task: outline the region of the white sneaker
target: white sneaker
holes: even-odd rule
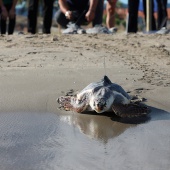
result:
[[[166,34],[170,33],[170,30],[165,27],[163,27],[158,31],[157,30],[156,34]]]
[[[115,27],[111,27],[113,28],[109,28],[109,31],[112,33],[116,33],[118,29]]]

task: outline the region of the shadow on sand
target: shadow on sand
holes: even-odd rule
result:
[[[131,118],[122,118],[116,115],[112,112],[110,112],[99,114],[95,112],[82,112],[84,113],[80,113],[83,114],[93,115],[102,116],[109,117],[112,121],[117,122],[123,123],[126,124],[131,124],[135,125],[144,123],[148,122],[151,118],[149,114],[144,116],[137,117]]]

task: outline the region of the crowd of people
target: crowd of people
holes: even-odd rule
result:
[[[103,19],[103,10],[104,0],[58,0],[59,5],[59,9],[56,13],[55,17],[57,24],[64,28],[67,28],[68,23],[72,22],[73,23],[80,27],[81,25],[91,23],[93,27],[97,25],[102,25]],[[18,0],[0,0],[0,24],[1,34],[6,34],[6,30],[8,34],[13,34],[15,26],[16,20],[15,8]],[[152,30],[158,30],[166,26],[167,18],[167,0],[157,0],[158,8],[158,16],[157,25],[153,14],[154,12],[154,0],[152,0]],[[127,32],[131,32],[136,33],[137,31],[138,16],[139,0],[128,0],[128,13],[129,11],[128,17]],[[39,0],[28,0],[28,32],[34,34],[36,33],[37,23],[38,8],[39,4]],[[53,6],[54,0],[43,0],[44,5],[43,10],[43,27],[42,31],[46,34],[51,34],[51,29],[53,13]],[[117,0],[107,0],[106,7],[106,28],[111,29],[115,27],[115,11]],[[146,0],[143,0],[143,4],[145,19],[147,14],[146,11]],[[7,28],[7,18],[10,21]]]

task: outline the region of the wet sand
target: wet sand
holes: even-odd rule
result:
[[[19,169],[29,170],[38,169],[84,169],[97,169],[145,170],[157,170],[170,168],[170,131],[170,107],[169,103],[170,99],[170,48],[169,35],[132,35],[118,34],[113,36],[103,35],[75,35],[71,36],[51,35],[19,35],[0,37],[0,45],[1,49],[0,56],[0,130],[0,169],[4,170]],[[132,95],[138,95],[148,100],[144,103],[151,108],[151,113],[146,117],[131,120],[129,119],[119,119],[113,115],[81,114],[59,110],[56,99],[71,89],[79,91],[91,82],[101,79],[105,72],[113,82],[120,84],[127,91]],[[106,69],[105,70],[103,64],[105,56]]]

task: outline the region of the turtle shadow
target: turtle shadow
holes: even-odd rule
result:
[[[112,121],[116,121],[121,123],[130,124],[135,124],[135,125],[139,124],[143,124],[149,122],[151,119],[152,118],[148,115],[138,117],[130,118],[122,118],[115,115],[114,117],[110,117],[110,118]]]
[[[149,120],[152,121],[167,120],[170,120],[170,112],[166,111],[162,109],[157,108],[150,106],[151,111],[150,115],[149,113],[151,119]]]
[[[99,114],[94,111],[95,112],[92,112],[86,111],[81,114],[84,114],[93,115],[104,116],[108,117],[113,121],[114,121],[127,124],[142,124],[146,123],[150,121],[166,120],[170,120],[170,112],[168,112],[166,111],[155,107],[149,106],[145,104],[142,104],[148,107],[149,109],[149,113],[146,115],[141,116],[132,118],[123,118],[118,116],[112,112],[110,112]]]
[[[112,112],[108,112],[99,114],[94,111],[95,112],[93,112],[86,111],[80,114],[84,114],[93,115],[102,116],[109,117],[112,121],[126,124],[134,124],[134,125],[138,124],[142,124],[147,122],[150,121],[151,118],[150,115],[140,116],[141,117],[127,118],[123,118],[118,116]]]

